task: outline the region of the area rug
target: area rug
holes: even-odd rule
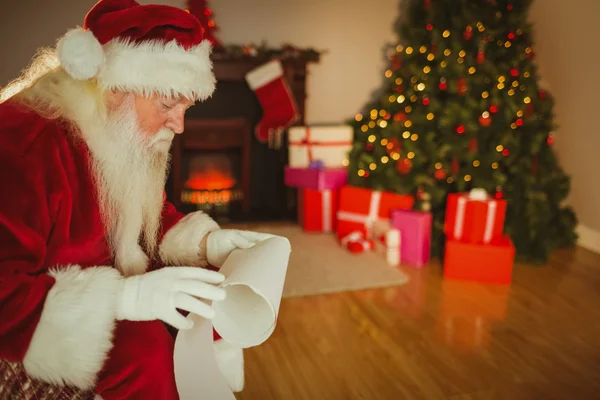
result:
[[[359,254],[351,253],[339,246],[334,234],[310,233],[304,233],[300,226],[291,224],[278,226],[260,225],[246,228],[259,232],[269,233],[285,237],[290,240],[292,250],[282,297],[295,297],[402,285],[408,281],[408,277],[398,269],[387,265],[383,252],[367,252]]]

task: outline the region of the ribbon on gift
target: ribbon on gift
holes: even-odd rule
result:
[[[496,213],[497,205],[496,200],[490,198],[487,194],[484,189],[477,188],[471,190],[468,195],[460,196],[457,200],[457,207],[456,222],[454,228],[454,237],[459,240],[462,238],[464,227],[464,222],[466,210],[466,205],[467,201],[484,201],[488,203],[486,218],[483,241],[485,243],[489,243],[492,238],[494,226],[494,218]]]
[[[374,225],[377,221],[387,221],[389,218],[380,218],[378,214],[379,210],[382,192],[378,191],[372,191],[370,201],[369,210],[367,215],[345,211],[338,211],[337,216],[338,220],[341,220],[351,222],[356,222],[364,224],[366,231],[366,238],[368,239],[372,238],[372,232]]]
[[[331,212],[332,202],[331,190],[324,190],[320,193],[322,193],[322,222],[323,232],[332,232],[332,224],[331,222],[332,216]]]
[[[313,161],[313,146],[345,146],[353,144],[351,141],[315,141],[311,140],[311,127],[305,127],[306,135],[303,139],[296,141],[290,141],[288,146],[306,146],[308,154],[308,158],[309,162]]]
[[[314,160],[310,161],[309,168],[309,169],[313,169],[322,170],[325,168],[324,163],[322,160],[316,159],[318,160]]]
[[[372,250],[374,249],[374,245],[373,241],[366,239],[363,232],[359,231],[353,231],[341,239],[340,242],[343,247],[346,248],[353,253],[361,253],[365,251]]]

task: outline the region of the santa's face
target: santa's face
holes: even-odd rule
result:
[[[168,131],[177,134],[183,133],[185,112],[194,104],[193,100],[188,99],[181,97],[172,97],[160,96],[155,94],[149,97],[141,96],[135,96],[134,105],[141,131],[146,133],[149,137],[152,146],[156,146],[160,148],[169,147],[174,136],[163,133]],[[163,132],[162,136],[156,136],[161,132]]]

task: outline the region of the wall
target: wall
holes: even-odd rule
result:
[[[591,161],[599,158],[600,138],[595,118],[598,117],[598,93],[600,93],[600,79],[597,68],[600,64],[600,54],[597,50],[597,45],[600,41],[600,26],[597,21],[600,14],[600,3],[596,0],[578,0],[567,5],[561,0],[537,0],[533,5],[530,16],[534,25],[536,41],[535,48],[540,71],[556,101],[555,113],[559,127],[557,132],[555,145],[561,164],[572,177],[572,189],[568,202],[574,206],[580,220],[579,231],[582,245],[600,252],[600,180],[598,176],[598,164]]]

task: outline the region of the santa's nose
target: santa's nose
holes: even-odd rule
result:
[[[183,133],[184,129],[184,123],[185,111],[175,111],[169,118],[165,126],[169,129],[173,131],[174,133],[179,134]]]

